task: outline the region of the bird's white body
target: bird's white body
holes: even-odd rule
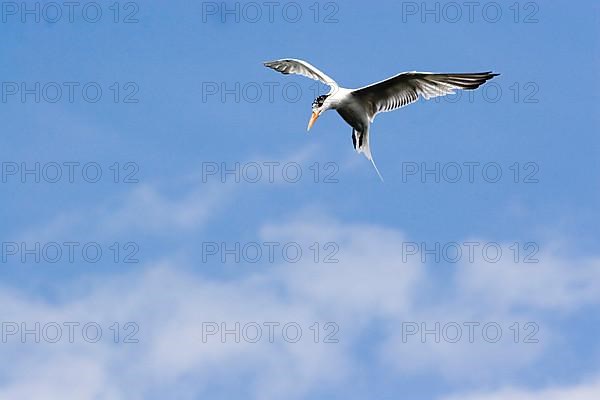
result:
[[[354,147],[356,151],[365,155],[372,163],[381,178],[373,159],[370,148],[369,137],[370,125],[378,113],[391,111],[417,101],[420,95],[426,99],[449,94],[453,94],[455,89],[475,89],[488,80],[497,75],[490,72],[474,73],[443,74],[426,72],[406,72],[374,84],[358,89],[349,89],[341,87],[331,78],[307,62],[295,59],[283,59],[265,63],[265,66],[285,74],[299,74],[323,82],[332,88],[327,95],[317,97],[313,103],[313,114],[308,126],[309,131],[320,114],[331,109],[336,110],[340,115],[352,128],[352,138]]]

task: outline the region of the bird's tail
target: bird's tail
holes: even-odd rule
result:
[[[369,136],[369,129],[366,129],[363,133],[353,129],[352,136],[354,147],[357,152],[365,155],[365,156],[372,164],[381,181],[384,182],[384,180],[377,167],[373,159],[372,154],[370,149]]]

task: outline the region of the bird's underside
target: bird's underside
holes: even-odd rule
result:
[[[441,73],[419,72],[404,72],[390,78],[359,89],[348,89],[340,87],[334,80],[307,62],[295,59],[283,59],[264,63],[268,67],[285,74],[299,74],[324,83],[332,88],[327,95],[317,97],[313,104],[313,115],[309,124],[309,129],[323,111],[335,109],[340,115],[352,128],[352,139],[355,150],[359,153],[363,153],[372,163],[381,178],[373,159],[370,148],[369,139],[370,126],[376,115],[382,112],[389,112],[417,101],[421,96],[427,100],[431,98],[455,93],[456,89],[467,90],[474,90],[490,79],[498,75],[491,72],[471,73]]]

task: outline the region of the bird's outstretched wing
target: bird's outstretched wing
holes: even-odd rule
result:
[[[405,72],[383,81],[356,90],[352,92],[366,107],[371,121],[377,113],[391,111],[417,101],[420,95],[426,99],[451,94],[457,89],[466,89],[471,90],[477,88],[488,80],[498,75],[491,72],[471,73],[440,73],[418,72]]]
[[[331,87],[330,93],[336,91],[339,87],[335,81],[327,75],[306,61],[295,59],[283,59],[263,63],[266,66],[284,74],[297,74],[305,76],[315,80],[318,80]]]

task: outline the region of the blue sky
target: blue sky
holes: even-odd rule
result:
[[[2,257],[0,285],[3,359],[12,361],[0,368],[0,399],[27,398],[257,398],[307,398],[524,399],[595,399],[600,393],[600,350],[598,346],[600,181],[598,125],[598,5],[594,2],[476,2],[472,20],[464,4],[455,18],[455,3],[379,1],[376,6],[361,2],[275,2],[272,22],[263,2],[118,2],[119,16],[111,2],[81,3],[69,23],[66,7],[56,23],[45,3],[40,3],[40,23],[21,9],[37,3],[3,3],[0,50],[2,131],[0,197]],[[371,149],[386,183],[381,183],[367,160],[353,152],[350,129],[334,111],[321,117],[308,136],[305,131],[317,85],[304,77],[280,75],[262,66],[263,61],[288,57],[306,59],[347,87],[360,87],[406,70],[461,72],[492,70],[502,74],[471,95],[426,101],[378,117],[372,127]],[[293,344],[276,335],[275,341],[219,340],[220,333],[201,340],[209,322],[234,327],[269,322],[300,325],[303,339]],[[504,333],[495,344],[477,334],[473,342],[402,335],[414,324],[434,329],[436,322],[448,328],[466,323],[497,324]],[[96,323],[104,332],[98,343],[66,339],[65,322]],[[20,334],[25,327],[60,325],[65,333],[57,343]],[[467,260],[465,242],[502,248],[502,257],[493,263],[477,249],[474,261]],[[220,171],[238,166],[249,174],[258,165],[263,179],[219,177]],[[421,253],[436,246],[463,251],[457,263],[438,251],[440,262]],[[263,251],[257,262],[222,254],[236,245],[249,251]],[[293,263],[279,251],[286,245],[301,249],[303,256]],[[494,184],[481,172],[485,165],[500,169],[502,176]],[[96,103],[86,99],[81,88],[88,87],[103,90]],[[421,179],[420,170],[438,165],[442,174],[438,183],[430,174]],[[86,245],[103,253],[95,263],[79,251]],[[283,165],[303,174],[295,184],[283,172]],[[39,163],[40,183],[22,171]],[[46,179],[57,164],[63,176],[55,184]],[[324,343],[329,321],[338,343]],[[266,243],[278,243],[274,259],[268,260]],[[72,263],[64,243],[77,242]],[[54,264],[44,261],[56,249],[63,251]],[[463,177],[453,184],[451,172],[458,165]],[[96,8],[103,10],[98,22],[87,21]],[[535,327],[537,344],[523,340]],[[474,181],[467,180],[468,165],[475,165]],[[135,343],[123,342],[136,326]],[[58,85],[63,97],[50,102]],[[68,85],[74,85],[73,101],[68,101]],[[227,14],[222,21],[223,6],[240,14]],[[72,184],[67,178],[70,164],[75,172]],[[265,178],[273,164],[274,183]],[[22,98],[22,85],[34,91]],[[524,262],[528,254],[539,262]]]

